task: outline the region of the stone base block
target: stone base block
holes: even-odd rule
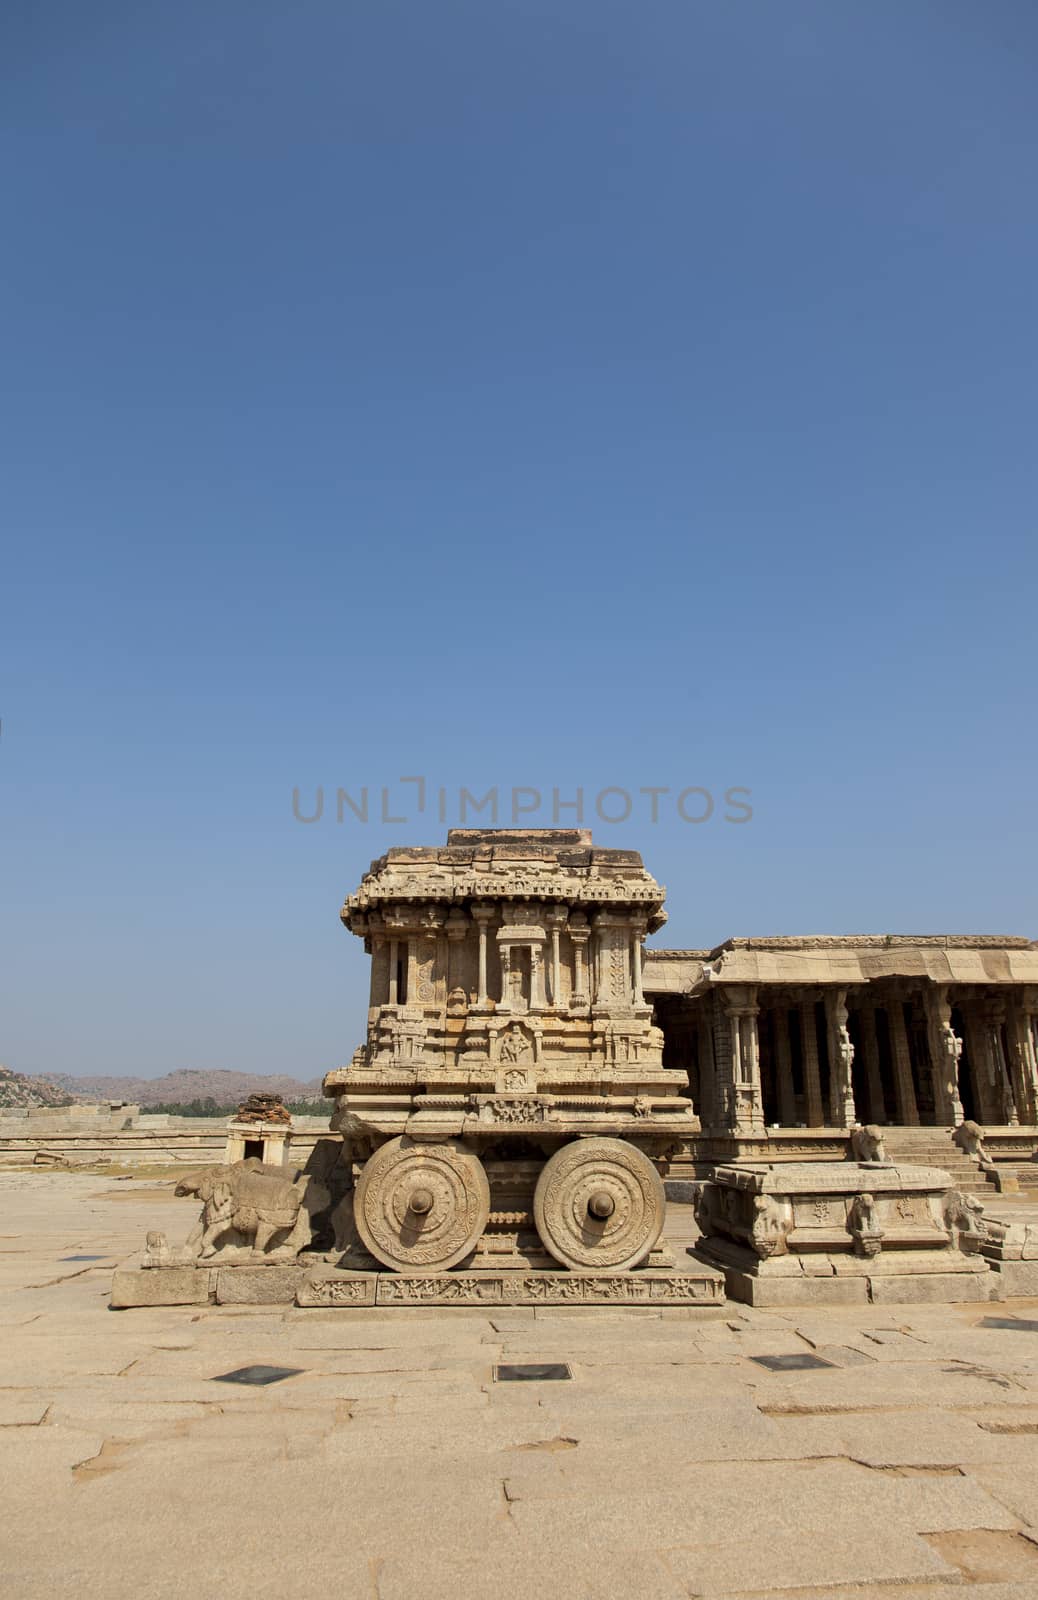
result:
[[[991,1299],[993,1291],[992,1275],[981,1256],[961,1254],[949,1248],[930,1252],[898,1251],[867,1258],[846,1255],[780,1256],[762,1260],[726,1240],[710,1239],[689,1250],[691,1258],[719,1266],[724,1273],[727,1292],[732,1299],[755,1306],[857,1304],[904,1304],[924,1302],[976,1302]]]
[[[268,1265],[230,1264],[223,1266],[180,1264],[142,1268],[138,1263],[128,1263],[115,1271],[109,1305],[116,1309],[144,1306],[218,1304],[290,1305],[294,1302],[297,1289],[311,1268],[311,1263],[299,1262]]]
[[[868,1303],[868,1282],[863,1279],[810,1276],[766,1278],[735,1267],[726,1267],[724,1273],[727,1294],[733,1300],[756,1307],[800,1306],[863,1305]]]
[[[212,1280],[216,1275],[212,1269],[185,1265],[145,1269],[136,1264],[128,1264],[117,1269],[113,1276],[110,1307],[114,1309],[148,1306],[201,1305],[209,1303]]]
[[[942,1303],[987,1301],[992,1298],[992,1274],[986,1270],[972,1274],[931,1272],[924,1274],[908,1274],[871,1277],[869,1282],[872,1304],[906,1304],[926,1302]]]
[[[1005,1260],[988,1262],[991,1269],[991,1298],[998,1300],[1016,1297],[1038,1297],[1038,1260]]]
[[[282,1265],[260,1266],[230,1266],[220,1269],[214,1274],[216,1298],[218,1304],[293,1304],[298,1289],[309,1269],[304,1263],[290,1263]]]
[[[696,1306],[719,1315],[724,1303],[724,1276],[713,1267],[697,1263],[692,1271],[658,1271],[650,1269],[614,1275],[568,1273],[564,1271],[455,1271],[426,1276],[390,1273],[365,1274],[315,1270],[301,1283],[295,1300],[299,1306],[510,1306],[573,1305]]]

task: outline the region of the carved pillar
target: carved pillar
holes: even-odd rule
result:
[[[1008,1067],[1018,1122],[1033,1123],[1035,1119],[1032,1067],[1028,1050],[1030,1031],[1027,1018],[1023,1010],[1019,990],[1008,994],[1005,1006],[1005,1032],[1008,1051]]]
[[[997,1124],[1001,1119],[1001,1112],[997,1105],[991,1076],[982,1006],[982,1002],[973,998],[960,1002],[964,1023],[965,1049],[971,1074],[974,1108],[973,1117],[982,1124]]]
[[[372,1009],[386,1004],[389,982],[388,959],[388,946],[384,935],[380,932],[370,935],[372,957],[369,1005]]]
[[[407,940],[407,974],[406,989],[408,1005],[413,1005],[417,1002],[418,992],[418,940],[416,934],[409,932]]]
[[[1013,1044],[1018,1066],[1017,1076],[1023,1092],[1021,1112],[1032,1125],[1038,1122],[1038,1031],[1036,1027],[1036,1014],[1038,1010],[1038,989],[1027,987],[1015,993],[1012,1000],[1011,1027]]]
[[[895,994],[886,1005],[894,1072],[897,1117],[900,1124],[906,1126],[919,1126],[919,1118],[913,1082],[910,1048],[904,1016],[903,1002],[899,994]]]
[[[822,1098],[818,1052],[815,1004],[812,998],[802,1000],[799,1007],[804,1080],[806,1124],[810,1127],[820,1127],[824,1125],[824,1110]]]
[[[530,1010],[544,1010],[545,1002],[543,979],[543,952],[539,943],[531,942],[530,947]]]
[[[825,1003],[829,1042],[830,1068],[830,1114],[833,1126],[850,1129],[857,1121],[853,1091],[852,1073],[854,1050],[847,1026],[846,989],[826,990]]]
[[[724,990],[724,1005],[730,1032],[728,1059],[727,1106],[727,1124],[735,1132],[746,1134],[762,1134],[764,1129],[757,1032],[757,989],[753,986],[736,985]]]
[[[395,938],[391,938],[389,942],[389,972],[388,1003],[392,1006],[396,1006],[398,1002],[399,941]]]
[[[551,1003],[557,1010],[561,1004],[561,973],[560,934],[567,918],[567,911],[565,907],[550,907],[546,913],[546,921],[551,933]]]
[[[700,1103],[698,1108],[702,1126],[706,1128],[717,1128],[722,1121],[717,1102],[717,1070],[710,1010],[706,1003],[699,1007],[697,1019],[697,1054],[699,1073],[699,1089]]]
[[[631,958],[633,1004],[637,1007],[643,1006],[645,1002],[642,987],[643,974],[642,963],[642,943],[645,937],[645,930],[644,926],[635,925],[632,931]]]
[[[455,988],[466,988],[460,980],[465,976],[463,951],[470,927],[469,919],[460,907],[452,907],[446,917],[443,925],[447,940],[447,949],[445,965],[444,982],[448,997]]]
[[[574,965],[571,1005],[575,1007],[586,1007],[588,1000],[586,953],[590,932],[583,913],[577,912],[570,917],[569,932],[573,947]]]
[[[888,1116],[883,1087],[876,1022],[875,1004],[870,998],[862,1003],[861,1013],[863,1058],[868,1086],[869,1104],[869,1120],[879,1124],[886,1124]]]
[[[951,1021],[951,1007],[947,984],[926,985],[924,991],[929,1045],[932,1064],[935,1110],[939,1122],[956,1127],[964,1120],[959,1085],[959,1064],[964,1044],[954,1032]]]
[[[512,988],[511,983],[511,945],[502,942],[499,946],[499,952],[501,972],[501,994],[497,1006],[498,1011],[508,1011],[512,1010],[511,999]]]
[[[629,924],[622,918],[607,912],[599,912],[594,919],[596,938],[596,977],[595,1006],[612,1012],[629,1009],[631,1005],[631,990],[629,966]]]
[[[797,1121],[796,1104],[793,1081],[788,1009],[784,1004],[773,1009],[777,1090],[780,1124],[785,1127],[794,1127]]]
[[[994,1092],[994,1102],[998,1108],[1001,1121],[1006,1125],[1018,1125],[1019,1117],[1004,1048],[1002,1030],[1006,1014],[1005,1001],[1000,997],[992,997],[984,1003],[985,1039],[990,1077]]]
[[[485,903],[477,903],[472,906],[472,914],[478,929],[478,952],[477,1007],[486,1007],[488,1001],[487,986],[487,949],[488,925],[493,914],[493,906]]]

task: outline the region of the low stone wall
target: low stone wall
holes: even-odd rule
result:
[[[36,1120],[0,1120],[0,1168],[66,1164],[72,1167],[100,1164],[135,1166],[203,1165],[222,1161],[225,1146],[227,1119],[155,1117],[160,1126],[148,1126],[149,1119],[143,1116],[128,1127],[85,1126],[69,1119],[62,1125],[56,1121],[40,1129]],[[303,1166],[319,1138],[331,1136],[324,1117],[295,1118],[288,1154],[290,1164]]]

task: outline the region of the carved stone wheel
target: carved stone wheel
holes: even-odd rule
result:
[[[549,1159],[538,1178],[533,1205],[537,1231],[546,1249],[563,1265],[575,1271],[624,1271],[644,1261],[660,1236],[665,1217],[665,1190],[654,1164],[639,1149],[619,1139],[596,1137],[577,1140],[562,1147]]]
[[[354,1200],[354,1215],[359,1234],[369,1252],[391,1269],[418,1274],[432,1274],[452,1268],[472,1251],[485,1230],[490,1210],[490,1185],[478,1156],[458,1139],[425,1144],[402,1136],[384,1143],[367,1162],[358,1180]]]

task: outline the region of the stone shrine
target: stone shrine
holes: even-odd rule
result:
[[[596,848],[584,830],[451,831],[445,848],[393,849],[377,861],[341,911],[345,927],[363,939],[372,962],[367,1038],[346,1069],[328,1074],[323,1090],[337,1102],[331,1122],[349,1148],[356,1185],[353,1215],[358,1242],[376,1262],[399,1272],[444,1272],[466,1259],[470,1265],[560,1266],[577,1271],[626,1271],[657,1255],[664,1218],[663,1172],[696,1126],[684,1074],[662,1066],[663,1037],[642,992],[642,941],[664,923],[663,892],[633,851]]]

